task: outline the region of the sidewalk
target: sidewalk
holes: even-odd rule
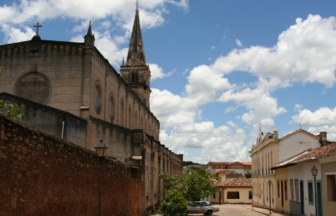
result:
[[[261,208],[253,206],[253,211],[255,211],[262,214],[266,215],[277,216],[291,216],[288,214],[284,213],[280,213],[272,209],[271,211],[271,215],[270,212],[270,210],[268,209]],[[245,208],[252,210],[252,206],[250,205],[244,205]]]

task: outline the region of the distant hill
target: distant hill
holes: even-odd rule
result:
[[[191,165],[202,165],[204,164],[195,163],[191,161],[183,161],[183,167]]]

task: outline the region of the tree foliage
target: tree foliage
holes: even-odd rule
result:
[[[252,177],[252,173],[247,173],[246,176],[246,178],[251,178]]]
[[[182,193],[186,200],[192,201],[196,201],[202,198],[207,197],[212,194],[214,194],[215,190],[218,186],[217,186],[220,179],[218,173],[214,175],[209,172],[204,169],[206,168],[201,168],[196,170],[190,169],[185,169],[182,177],[178,176],[167,176],[165,183],[165,188],[169,191],[176,190]],[[162,178],[162,175],[159,176]]]
[[[3,70],[3,67],[1,65],[0,68],[0,75]]]
[[[172,190],[170,190],[167,196],[163,202],[161,204],[159,210],[159,212],[171,215],[175,215],[179,212],[181,216],[185,216],[188,208],[187,205],[187,203],[181,192],[178,191],[174,189]]]
[[[6,115],[12,118],[17,119],[23,120],[27,118],[26,117],[20,113],[20,109],[18,105],[8,104],[4,103],[1,99],[0,101],[0,113],[3,109],[7,109],[5,113],[5,115]]]

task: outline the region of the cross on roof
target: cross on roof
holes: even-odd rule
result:
[[[33,27],[36,27],[36,35],[38,35],[38,28],[43,26],[38,24],[40,23],[38,21],[36,26],[35,24]]]

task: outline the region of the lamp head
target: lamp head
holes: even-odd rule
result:
[[[166,180],[167,176],[167,174],[165,172],[163,175],[163,179]]]
[[[271,186],[272,182],[270,179],[268,182],[269,186]]]
[[[311,170],[313,177],[316,177],[318,172],[318,170],[314,165],[313,168]]]
[[[108,149],[103,142],[103,140],[100,140],[100,143],[97,144],[96,147],[94,147],[99,158],[100,157],[105,157],[107,149]]]

